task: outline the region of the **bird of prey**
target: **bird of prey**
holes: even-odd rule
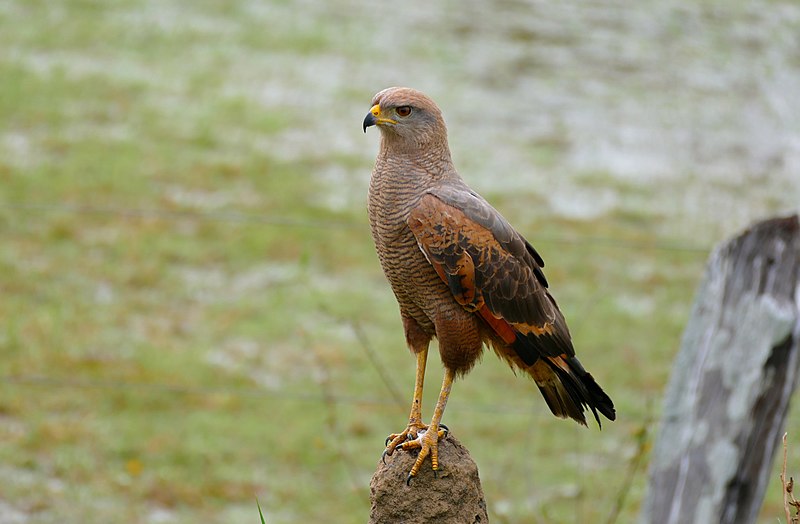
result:
[[[433,471],[438,470],[438,442],[447,432],[441,421],[454,379],[469,372],[481,355],[484,345],[491,347],[502,359],[533,378],[552,413],[561,418],[571,418],[586,426],[585,408],[589,408],[600,425],[598,412],[610,420],[616,419],[612,401],[577,359],[566,322],[549,290],[540,255],[492,206],[465,183],[453,165],[447,139],[447,130],[440,110],[429,96],[407,87],[391,87],[376,93],[363,123],[363,130],[376,125],[380,131],[380,148],[369,184],[368,211],[371,229],[380,263],[398,302],[407,345],[416,358],[416,378],[409,423],[402,432],[388,436],[383,456],[390,455],[397,449],[420,450],[406,482],[417,474],[425,458],[430,456]],[[423,424],[421,403],[429,343],[434,337],[438,340],[439,352],[444,368],[444,378],[430,424]]]

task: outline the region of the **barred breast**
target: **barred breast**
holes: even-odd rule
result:
[[[408,214],[418,203],[430,183],[426,181],[427,176],[412,165],[403,165],[379,157],[370,181],[368,204],[368,214],[373,238],[382,269],[396,297],[402,313],[415,319],[426,332],[435,335],[432,314],[444,304],[450,306],[453,301],[449,291],[425,257],[407,223]]]

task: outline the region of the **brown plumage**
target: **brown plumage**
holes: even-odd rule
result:
[[[559,417],[569,417],[585,425],[584,409],[588,407],[599,424],[598,412],[613,421],[615,416],[614,404],[577,360],[564,317],[550,293],[542,269],[544,262],[531,245],[488,203],[466,185],[453,166],[447,140],[446,127],[438,106],[421,91],[399,87],[385,89],[374,96],[372,106],[364,121],[364,129],[375,124],[381,131],[380,148],[370,182],[368,206],[370,225],[382,268],[398,301],[408,347],[417,357],[416,384],[409,425],[402,433],[390,435],[385,454],[390,455],[398,446],[402,449],[422,448],[408,479],[415,475],[427,454],[431,456],[433,470],[438,469],[437,442],[444,433],[439,425],[455,377],[466,374],[476,363],[485,344],[491,346],[499,356],[534,379],[552,412]],[[421,398],[428,347],[433,336],[437,338],[445,375],[440,396],[429,427],[421,422]]]

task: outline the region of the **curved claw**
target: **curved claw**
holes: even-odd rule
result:
[[[387,455],[391,455],[386,451],[388,450],[384,450],[382,454],[381,459],[384,465],[386,464],[385,458]]]
[[[406,485],[410,487],[411,481],[414,476],[411,474],[410,473],[407,477],[406,481]]]
[[[442,438],[443,438],[449,435],[449,427],[444,424],[439,423],[439,428],[444,430],[444,434]]]
[[[384,447],[386,447],[392,439],[391,435],[390,437],[389,435],[385,440]]]

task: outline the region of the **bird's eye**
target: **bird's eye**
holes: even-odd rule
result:
[[[412,112],[412,108],[409,106],[401,106],[396,108],[396,112],[398,116],[402,117],[406,117],[410,115]]]

